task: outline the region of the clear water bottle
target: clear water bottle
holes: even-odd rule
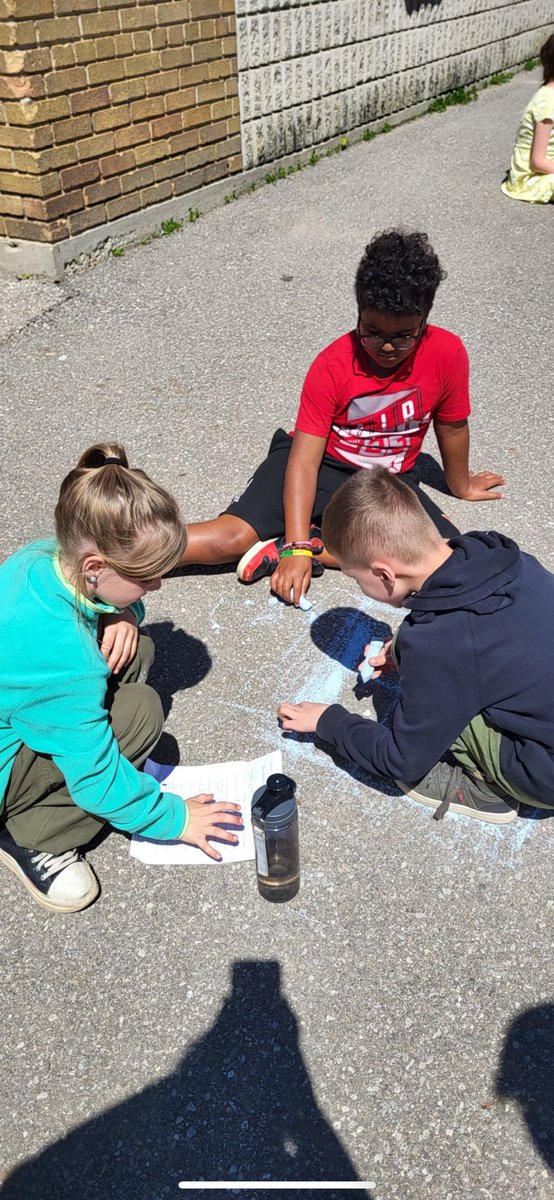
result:
[[[285,775],[275,774],[268,777],[266,785],[255,792],[252,803],[252,818],[258,886],[260,894],[270,902],[286,902],[297,894],[300,884],[298,825],[298,816],[294,782]]]

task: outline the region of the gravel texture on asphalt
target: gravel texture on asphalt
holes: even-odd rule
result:
[[[272,907],[258,897],[253,865],[147,868],[130,859],[127,839],[114,832],[89,853],[102,885],[100,900],[82,915],[58,917],[44,913],[6,869],[0,870],[2,898],[3,1116],[0,1143],[5,1200],[150,1200],[194,1194],[177,1188],[185,1180],[335,1181],[328,1198],[353,1196],[346,1182],[364,1182],[370,1200],[546,1200],[554,1195],[554,1002],[551,961],[553,825],[532,811],[500,830],[452,816],[435,824],[429,811],[302,740],[281,737],[274,713],[281,699],[337,700],[382,719],[394,704],[394,686],[379,681],[358,699],[355,667],[365,642],[398,626],[399,614],[364,600],[351,581],[329,571],[311,586],[312,613],[269,604],[269,585],[240,586],[232,569],[183,573],[150,598],[147,615],[158,650],[153,676],[169,715],[160,753],[193,763],[252,757],[282,745],[285,770],[295,778],[301,803],[302,890],[290,905]],[[427,231],[449,274],[437,297],[434,319],[464,337],[472,363],[472,465],[507,474],[505,500],[469,506],[445,497],[446,510],[463,529],[498,527],[554,568],[551,462],[553,436],[551,339],[554,211],[506,200],[500,190],[520,112],[539,81],[536,71],[480,93],[478,102],[414,121],[211,213],[196,223],[57,285],[1,280],[0,401],[4,442],[0,508],[4,553],[50,530],[59,481],[87,444],[116,435],[137,464],[175,491],[189,520],[214,516],[241,489],[278,426],[292,427],[303,375],[318,350],[354,324],[353,276],[365,244],[376,231],[398,224]],[[441,489],[436,446],[428,439],[427,478]]]

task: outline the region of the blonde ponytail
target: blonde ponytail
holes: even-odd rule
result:
[[[153,482],[142,470],[129,468],[126,450],[117,443],[91,445],[80,457],[76,466],[63,480],[55,513],[56,532],[61,556],[78,576],[86,553],[94,546],[112,569],[130,578],[149,579],[164,575],[179,563],[186,545],[186,531],[177,503],[168,491]]]

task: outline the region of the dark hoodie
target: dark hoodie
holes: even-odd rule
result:
[[[554,576],[505,536],[491,531],[469,533],[449,540],[453,553],[404,604],[411,611],[400,627],[395,647],[401,670],[400,696],[390,729],[347,712],[341,705],[331,705],[318,721],[317,734],[345,756],[377,774],[411,783],[420,780],[437,762],[473,717],[479,713],[502,734],[500,767],[506,779],[532,798],[554,804]]]

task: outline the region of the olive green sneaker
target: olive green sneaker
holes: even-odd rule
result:
[[[418,784],[411,785],[398,780],[397,783],[404,793],[419,802],[435,809],[432,819],[441,820],[448,810],[492,824],[506,824],[516,819],[519,807],[517,801],[507,796],[492,782],[469,774],[458,764],[453,765],[446,761],[439,761]]]

